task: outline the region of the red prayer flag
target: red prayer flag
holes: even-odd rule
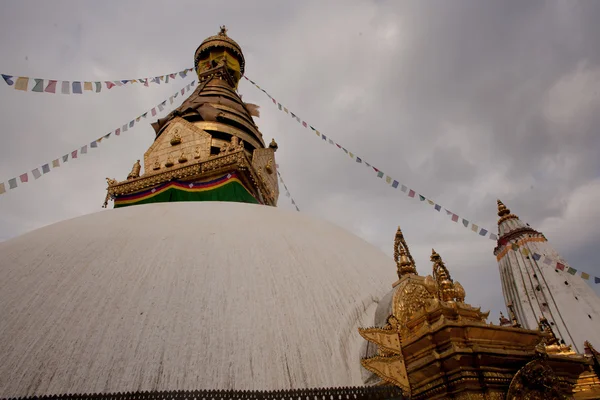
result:
[[[116,85],[114,83],[109,81],[105,81],[106,84],[108,89],[110,89]]]
[[[26,173],[23,174],[19,176],[21,177],[19,177],[21,182],[26,183],[24,182],[28,182],[28,174]]]
[[[49,82],[47,86],[44,91],[48,93],[56,93],[56,89],[57,81],[55,80],[49,80]]]
[[[452,221],[457,222],[458,220],[458,215],[454,214],[452,216]]]
[[[409,192],[408,196],[410,197],[414,197],[415,195],[415,191],[411,189]]]
[[[276,101],[273,97],[272,100],[275,105],[276,103]]]
[[[565,267],[565,265],[559,262],[558,261],[556,268],[562,271],[564,271]]]
[[[152,108],[151,111],[152,116],[156,116],[156,112],[155,108]]]
[[[303,121],[302,124],[304,127],[307,127],[307,123]]]
[[[75,151],[72,151],[71,156],[72,154],[72,159],[78,158],[77,157],[77,150],[73,150]]]

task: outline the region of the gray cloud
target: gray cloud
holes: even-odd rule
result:
[[[594,249],[600,238],[593,207],[600,201],[598,120],[600,52],[596,43],[600,4],[593,2],[504,1],[402,2],[391,1],[289,2],[268,1],[203,4],[196,1],[151,2],[83,1],[42,2],[27,0],[5,4],[0,19],[0,44],[3,72],[43,78],[94,80],[142,77],[176,71],[192,65],[193,52],[201,41],[226,23],[246,54],[247,74],[303,119],[394,178],[481,226],[496,230],[496,198],[501,197],[520,217],[542,231],[574,267],[600,276]],[[395,226],[402,225],[421,272],[429,273],[431,246],[441,253],[455,277],[466,287],[468,301],[496,312],[504,308],[492,243],[431,209],[391,188],[335,147],[328,145],[273,106],[269,99],[245,81],[239,86],[245,100],[263,106],[257,122],[266,138],[275,137],[280,146],[277,156],[282,175],[302,211],[344,226],[391,255]],[[168,97],[186,82],[178,81],[157,87],[116,88],[98,95],[67,96],[21,93],[0,85],[3,122],[0,168],[3,181],[58,157],[110,131]],[[38,180],[0,197],[0,239],[5,239],[50,223],[100,210],[105,193],[104,177],[123,178],[152,141],[153,133],[147,120],[132,132],[102,142],[101,147]],[[280,208],[291,208],[288,198],[280,197]]]

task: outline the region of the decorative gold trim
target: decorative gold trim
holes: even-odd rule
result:
[[[251,145],[255,148],[265,148],[264,143],[262,143],[262,139],[260,141],[239,129],[219,122],[214,122],[199,121],[191,123],[199,128],[204,130],[208,130],[217,131],[229,134],[235,136]]]

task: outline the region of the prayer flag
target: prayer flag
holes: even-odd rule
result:
[[[179,91],[175,93],[173,97],[175,98],[179,95]]]
[[[33,175],[35,179],[37,179],[41,177],[41,174],[38,168],[34,168],[36,169],[32,170],[32,175]]]
[[[122,85],[124,84],[119,81],[113,81],[113,84],[120,87],[120,86],[124,86]]]
[[[169,81],[169,75],[165,75],[165,83],[168,83]]]
[[[294,113],[292,111],[291,114],[292,118],[295,118],[296,117]]]
[[[49,173],[50,171],[50,169],[49,164],[45,164],[42,166],[42,170],[43,174]]]
[[[463,222],[464,227],[468,227],[469,223],[469,221],[465,219],[462,219],[462,224]]]
[[[393,189],[394,188],[397,188],[399,184],[399,182],[395,180],[394,180],[392,184]]]
[[[302,124],[304,127],[307,127],[307,123],[303,121]]]
[[[289,113],[288,109],[285,107],[284,106],[284,111],[287,113]]]
[[[321,135],[322,139],[325,140],[327,139],[325,135]]]
[[[8,184],[9,182],[9,188],[12,189],[16,188],[17,186],[17,182],[16,178],[11,178],[13,179],[9,179]]]
[[[65,156],[64,154],[62,158],[63,162],[64,163],[68,161],[68,156],[69,156],[67,153]]]
[[[68,81],[63,81],[62,84],[61,89],[61,93],[64,94],[70,94],[70,82]]]
[[[164,109],[163,105],[161,104],[160,105],[159,103],[158,108],[161,113]]]
[[[135,122],[133,121],[135,120],[131,120],[129,123],[129,127],[132,128],[133,127]]]
[[[90,148],[97,148],[97,144],[98,142],[96,141],[94,141],[90,143]]]
[[[98,144],[102,141],[104,137],[100,137],[102,138],[99,138],[94,142],[91,143],[98,143]],[[95,146],[90,146],[93,147]]]
[[[490,239],[493,240],[497,240],[498,238],[496,234],[490,234]]]
[[[552,260],[548,257],[545,257],[544,262],[547,266],[548,265],[552,264]],[[563,267],[564,269],[564,266]]]
[[[425,197],[419,194],[419,197],[420,201],[424,201],[425,199]]]
[[[109,81],[105,81],[107,88],[110,89],[115,86],[115,84]]]
[[[87,154],[87,145],[83,145],[85,146],[81,147],[80,154]]]
[[[416,194],[414,190],[411,189],[409,192],[408,196],[411,197],[415,198],[414,197],[415,195]]]
[[[342,148],[348,155],[348,150],[342,147]]]
[[[282,110],[282,106],[281,103],[278,103],[278,106],[279,110]]]
[[[173,105],[174,97],[173,96],[170,96],[169,100],[171,105],[172,103]]]
[[[482,228],[480,232],[478,233],[482,236],[485,236],[488,232],[487,230]]]
[[[112,133],[113,132],[110,132],[103,137],[106,139],[108,139]]]
[[[479,230],[478,226],[476,224],[472,224],[472,231],[476,232],[476,234]]]
[[[58,159],[54,159],[52,165],[53,163],[53,168],[57,168],[60,167],[60,164]]]
[[[392,180],[391,177],[387,176],[386,177],[386,183],[391,184]]]
[[[273,98],[271,98],[274,104],[276,104],[277,103],[275,99]],[[270,95],[269,97],[271,97]]]
[[[360,157],[356,157],[356,162],[358,163],[362,163],[362,161]]]
[[[146,113],[142,114],[142,117],[146,118],[147,117],[147,113],[149,112],[144,112]]]
[[[156,116],[157,112],[156,114],[156,109],[154,108],[151,109],[151,114],[152,116]]]
[[[27,77],[18,77],[15,86],[15,90],[18,90],[27,91],[28,87],[29,78]]]
[[[589,280],[590,276],[590,275],[585,272],[581,272],[581,275],[582,279]]]
[[[24,183],[28,182],[28,175],[29,174],[25,173],[19,176],[21,182]]]
[[[348,153],[351,158],[354,158],[354,154],[351,152]]]
[[[9,75],[3,74],[1,74],[3,79],[4,79],[7,84],[7,85],[12,86],[14,83],[12,79],[14,77]]]
[[[512,246],[512,250],[517,251],[519,247],[517,243],[513,243]]]
[[[382,178],[384,175],[384,173],[380,171],[377,173],[377,177],[380,178]]]
[[[435,204],[434,208],[439,212],[441,211],[441,206],[437,204]]]
[[[125,123],[122,127],[122,131],[123,133],[127,131],[128,129],[127,123],[126,125]]]
[[[315,134],[318,136],[320,136],[321,135],[319,131],[317,130],[315,130]]]
[[[96,89],[96,93],[102,92],[101,91],[101,82],[95,82]]]
[[[35,84],[32,90],[34,92],[43,92],[44,88],[43,89],[43,84],[44,80],[42,79],[41,79],[34,78]]]
[[[5,185],[3,182],[0,182],[0,194],[2,194],[6,192]]]
[[[530,255],[529,254],[529,250],[527,248],[523,248],[522,250],[522,254],[526,256]]]
[[[71,156],[72,160],[73,159],[77,158],[77,150],[73,150],[75,151],[72,151]]]
[[[445,210],[447,214],[448,215],[452,215],[453,213],[447,209],[445,209]]]
[[[600,278],[596,277],[594,277],[594,281],[596,284],[600,283]]]
[[[458,215],[454,214],[453,214],[451,219],[453,220],[451,221],[457,222],[459,217]]]
[[[187,73],[185,70],[184,71],[180,71],[179,74],[181,78],[185,78]]]
[[[403,185],[401,185],[401,190],[402,192],[406,192],[408,190],[407,186]]]
[[[430,205],[434,205],[434,202],[428,199],[429,200],[427,200]]]
[[[45,89],[45,92],[50,93],[56,93],[56,89],[57,81],[55,80],[49,80],[48,84]]]
[[[367,162],[365,160],[364,164],[369,167],[371,167],[371,165]]]
[[[186,91],[182,88],[180,92],[181,92],[182,96],[185,92]]]
[[[299,117],[297,116],[296,115],[296,119],[299,124],[301,121]]]
[[[533,256],[532,256],[535,261],[538,261],[541,257],[542,256],[537,253],[534,253]]]
[[[87,91],[92,91],[93,89],[92,82],[86,82],[88,81],[84,82],[84,90]]]
[[[333,145],[335,143],[332,141],[333,140],[329,138],[328,140],[329,144]]]
[[[565,267],[565,265],[559,262],[558,262],[556,266],[556,268],[562,271],[564,271]]]
[[[81,82],[77,81],[75,81],[72,83],[73,89],[73,93],[76,94],[82,94],[82,91]]]
[[[575,275],[577,271],[577,270],[571,267],[569,267],[568,273],[572,275]]]
[[[190,86],[192,85],[189,84],[187,85],[186,86],[186,91],[190,91]]]

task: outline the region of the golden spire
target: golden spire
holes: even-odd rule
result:
[[[397,265],[397,272],[400,279],[404,276],[408,274],[417,274],[416,267],[414,260],[411,255],[408,247],[404,239],[404,236],[399,226],[395,236],[394,247],[394,259]]]
[[[465,297],[465,290],[459,282],[454,282],[450,275],[449,271],[445,265],[440,255],[433,249],[430,259],[433,263],[433,277],[437,284],[438,290],[438,295],[441,301],[450,302],[456,301],[463,304]]]
[[[501,217],[505,216],[510,214],[510,210],[503,204],[501,200],[498,199],[497,201],[498,207],[498,216]]]

